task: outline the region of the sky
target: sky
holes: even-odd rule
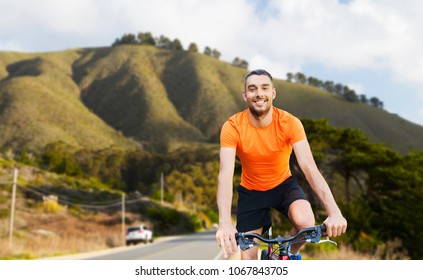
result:
[[[262,68],[268,70],[276,79],[286,79],[286,74],[300,72],[307,76],[342,84],[354,89],[357,94],[365,94],[368,98],[376,97],[384,103],[384,110],[423,126],[423,16],[423,1],[415,0],[219,0],[6,0],[0,0],[0,51],[41,52],[60,51],[73,48],[110,46],[116,39],[127,33],[151,32],[154,37],[165,36],[172,40],[179,39],[185,49],[192,43],[196,43],[201,53],[206,46],[221,52],[220,60],[231,63],[236,56],[249,62],[249,69]]]

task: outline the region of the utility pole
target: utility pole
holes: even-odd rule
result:
[[[9,248],[12,248],[13,244],[13,237],[14,217],[15,206],[16,196],[16,190],[17,182],[18,170],[15,166],[14,171],[13,180],[12,191],[11,206],[10,213],[9,232]]]
[[[162,171],[160,180],[161,192],[161,205],[163,205],[164,199],[164,175]]]
[[[125,245],[125,193],[122,193],[122,238]]]

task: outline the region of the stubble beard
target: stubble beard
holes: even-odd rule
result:
[[[264,119],[268,114],[271,108],[271,103],[270,106],[267,106],[266,109],[262,110],[256,110],[256,109],[253,105],[249,105],[249,109],[253,117],[258,120]],[[268,102],[269,102],[269,100],[265,101]]]

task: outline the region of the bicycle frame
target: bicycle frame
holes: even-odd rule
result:
[[[288,248],[290,244],[305,242],[315,243],[317,244],[327,242],[337,245],[334,241],[326,239],[321,239],[324,235],[326,231],[326,227],[323,225],[319,225],[311,227],[305,228],[299,231],[294,235],[286,238],[279,235],[275,238],[271,238],[271,229],[269,229],[269,238],[266,238],[256,233],[250,233],[240,232],[236,234],[236,238],[241,250],[246,250],[254,246],[259,246],[261,245],[253,240],[256,238],[261,241],[268,244],[267,250],[263,250],[261,255],[261,259],[273,260],[277,259],[282,260],[288,259],[289,252]],[[273,246],[276,245],[276,248]]]

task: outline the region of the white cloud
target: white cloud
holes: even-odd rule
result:
[[[421,43],[423,21],[417,12],[423,5],[421,1],[395,1],[355,0],[346,5],[334,0],[271,0],[258,14],[254,9],[257,2],[246,0],[223,1],[161,0],[150,1],[116,0],[107,1],[93,0],[32,0],[9,1],[1,0],[0,5],[2,11],[0,25],[2,45],[13,36],[33,39],[39,36],[38,48],[50,48],[47,38],[53,35],[63,40],[75,42],[81,38],[89,43],[95,39],[108,40],[107,44],[111,44],[116,37],[124,33],[151,32],[156,36],[163,35],[180,39],[186,48],[190,42],[196,42],[201,49],[207,46],[221,50],[223,60],[231,61],[236,55],[253,62],[259,57],[283,66],[269,66],[281,69],[300,69],[304,64],[317,63],[334,68],[349,69],[369,68],[376,69],[388,69],[394,77],[420,83],[422,79],[419,73],[423,72],[423,58],[417,57]],[[79,42],[80,46],[86,46],[85,42]]]
[[[261,49],[276,60],[285,61],[300,65],[311,63],[317,63],[335,68],[350,69],[368,68],[377,69],[389,69],[393,75],[406,79],[420,82],[421,78],[415,79],[415,71],[406,67],[411,61],[419,70],[423,65],[423,61],[416,60],[417,49],[421,42],[417,28],[423,26],[423,22],[417,14],[407,13],[414,8],[410,6],[402,12],[403,2],[397,1],[384,1],[358,0],[353,1],[348,5],[342,5],[336,1],[318,0],[299,0],[295,1],[279,0],[272,0],[268,8],[273,10],[272,14],[277,15],[262,23],[260,32],[256,41],[250,41],[255,45],[253,49]],[[268,45],[259,45],[265,40],[267,41]]]
[[[100,3],[97,4],[95,0],[62,0],[58,1],[52,0],[32,0],[8,1],[2,0],[0,6],[2,8],[2,18],[0,21],[3,27],[1,29],[11,32],[16,31],[18,36],[20,32],[41,32],[73,34],[81,35],[96,30],[100,20],[97,10]]]

